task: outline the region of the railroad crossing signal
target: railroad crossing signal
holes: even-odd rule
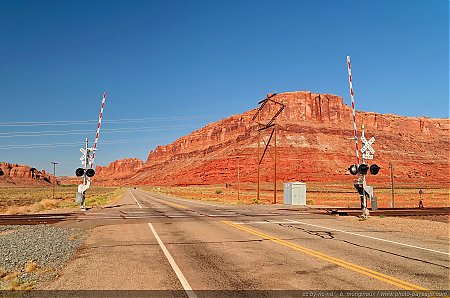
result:
[[[85,169],[81,168],[77,168],[75,172],[77,177],[80,177],[84,175],[85,171]]]
[[[86,138],[85,148],[81,148],[80,151],[82,155],[80,159],[83,166],[83,168],[78,168],[75,172],[78,177],[83,177],[83,184],[78,185],[78,190],[76,196],[76,202],[81,203],[81,209],[85,211],[85,191],[90,188],[91,179],[95,174],[93,167],[95,154],[97,149],[97,144],[101,125],[103,113],[104,106],[106,98],[106,92],[104,92],[103,95],[99,118],[95,138],[95,140],[93,148],[88,148],[88,139]]]
[[[351,174],[354,175],[360,174],[361,175],[365,175],[369,172],[373,175],[377,175],[380,169],[380,168],[378,165],[374,164],[370,165],[370,168],[367,164],[363,164],[359,165],[353,164],[354,165],[350,165],[350,166],[348,169]]]
[[[349,172],[353,175],[356,175],[358,172],[358,165],[352,165],[348,168]]]
[[[91,168],[89,168],[93,163],[93,154],[96,150],[92,148],[87,148],[87,145],[86,148],[80,148],[80,151],[82,154],[81,158],[80,156],[81,164],[84,165],[84,168],[78,168],[75,172],[77,177],[85,176],[89,177],[93,177],[95,175],[95,171]]]
[[[358,173],[362,175],[366,175],[369,169],[369,166],[365,164],[361,164],[358,168]]]
[[[380,169],[380,167],[378,165],[374,164],[373,163],[370,167],[370,173],[373,175],[377,175]]]
[[[76,168],[78,169],[75,172],[77,177],[80,177],[86,175],[86,176],[91,178],[92,177],[95,175],[95,170],[91,169]]]

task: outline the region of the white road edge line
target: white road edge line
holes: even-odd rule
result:
[[[142,209],[142,207],[135,197],[130,188],[130,192],[133,198],[139,207]]]
[[[336,231],[353,235],[371,239],[382,241],[390,243],[404,246],[419,249],[433,252],[443,254],[450,255],[450,253],[444,252],[439,251],[421,247],[402,243],[384,239],[365,235],[355,233],[341,230],[312,224],[302,222],[293,220],[285,219],[284,220],[286,221],[305,225],[317,227],[330,230]]]
[[[162,241],[151,223],[147,223],[161,248],[164,254],[168,260],[171,266],[178,278],[186,293],[189,298],[197,298],[196,294],[194,292],[188,282],[179,268],[175,262],[173,258],[167,249]],[[135,197],[131,190],[130,191],[130,192],[135,201],[142,210],[142,207]]]
[[[197,298],[196,294],[194,292],[188,282],[179,268],[171,255],[158,235],[156,231],[151,223],[148,223],[149,226],[152,232],[160,246],[162,250],[169,262],[171,266],[178,278],[184,289],[186,293],[189,298]]]

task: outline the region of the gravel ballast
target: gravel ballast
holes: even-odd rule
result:
[[[55,277],[58,269],[62,268],[67,261],[72,257],[75,252],[77,247],[86,236],[86,231],[81,229],[55,227],[47,225],[10,225],[8,226],[0,226],[0,268],[5,274],[18,273],[17,279],[19,283],[30,282],[34,284],[41,281],[48,281]],[[27,262],[32,262],[36,263],[37,267],[30,270],[25,269]],[[4,280],[0,279],[0,289],[5,287],[7,284]]]

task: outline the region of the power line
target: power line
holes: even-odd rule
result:
[[[28,137],[52,136],[71,135],[77,135],[81,134],[92,133],[92,130],[55,130],[57,131],[52,131],[20,132],[10,132],[0,133],[0,138]],[[148,127],[129,128],[104,129],[103,133],[128,132],[158,131],[159,130],[167,130],[183,128],[193,128],[197,126],[191,125],[177,125],[175,126]]]
[[[97,120],[57,120],[55,121],[46,121],[24,122],[0,122],[0,127],[14,127],[37,126],[54,126],[77,125],[86,125],[94,123],[97,123]],[[103,123],[137,123],[141,122],[162,121],[178,121],[182,120],[203,119],[209,118],[223,115],[194,115],[190,116],[177,116],[159,117],[137,118],[128,118],[120,119],[104,120]]]
[[[5,145],[0,147],[0,150],[17,149],[27,149],[40,148],[59,147],[78,146],[82,145],[82,142],[72,142],[70,143],[53,143],[31,144],[27,144],[21,145],[23,144],[11,145]],[[134,139],[128,140],[124,139],[122,140],[104,141],[103,140],[102,145],[114,144],[129,143],[143,142],[150,141],[159,140],[156,138],[151,138],[147,139]]]

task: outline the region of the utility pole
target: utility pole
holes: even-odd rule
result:
[[[240,201],[240,172],[239,159],[239,155],[237,158],[237,175],[238,189],[238,193],[237,200]]]
[[[275,137],[274,144],[274,184],[274,197],[273,204],[276,204],[277,202],[277,129],[276,122],[274,122],[274,139]]]
[[[257,111],[253,117],[251,121],[256,121],[258,125],[258,136],[257,134],[258,142],[258,149],[257,182],[257,199],[259,202],[260,194],[260,167],[264,157],[270,144],[270,142],[274,134],[276,139],[276,119],[280,114],[284,110],[285,106],[283,103],[276,101],[272,98],[277,95],[276,93],[272,94],[268,93],[265,100],[258,102],[258,107]],[[261,116],[262,110],[269,102],[276,105],[280,107],[278,111],[268,120],[261,124]],[[273,203],[276,204],[276,180],[277,182],[276,173],[276,155],[274,161],[274,180],[275,185],[274,190],[274,196]],[[261,134],[261,130],[271,129],[271,133],[269,137],[267,144]],[[265,147],[263,152],[261,156],[261,139],[265,143]],[[275,153],[276,151],[276,140],[275,142]]]
[[[260,149],[261,133],[259,129],[258,132],[258,156],[257,163],[258,161],[257,174],[257,202],[259,202],[260,198]],[[260,122],[260,115],[258,115],[258,122]]]
[[[54,199],[55,197],[55,184],[57,183],[56,172],[56,164],[58,164],[58,162],[52,162],[54,161],[50,162],[53,164],[53,175],[55,180],[53,184],[52,198]]]
[[[390,172],[391,190],[391,208],[395,208],[394,199],[394,167],[392,160],[390,163]]]

